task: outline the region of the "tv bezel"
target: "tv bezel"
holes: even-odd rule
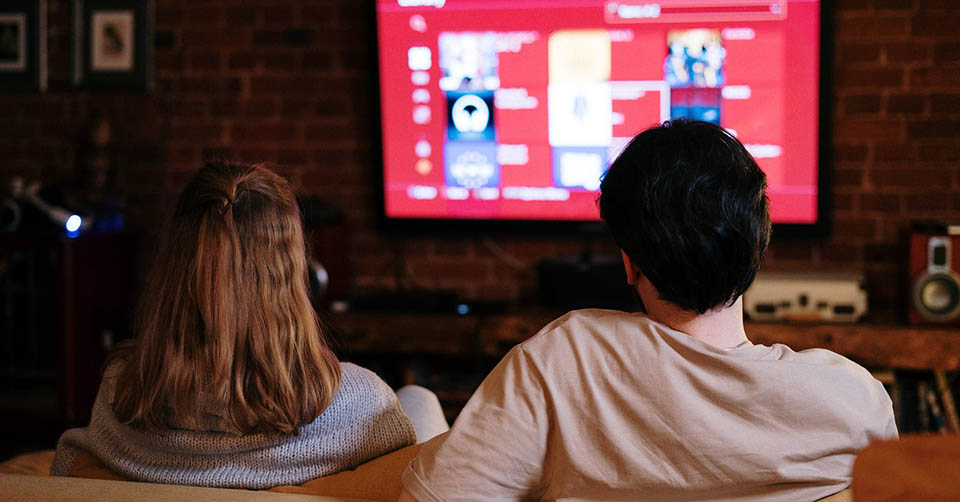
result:
[[[405,233],[459,235],[500,233],[505,234],[518,234],[523,233],[539,235],[555,233],[576,234],[595,234],[605,232],[605,224],[599,220],[480,219],[460,218],[413,218],[391,217],[386,214],[385,177],[383,154],[383,141],[380,70],[379,29],[376,0],[365,2],[368,9],[370,62],[373,81],[370,87],[372,119],[371,124],[371,167],[374,171],[374,192],[377,230],[388,233]],[[772,238],[777,239],[826,239],[830,234],[832,219],[831,189],[832,153],[832,111],[834,17],[825,0],[820,0],[820,24],[818,112],[817,221],[810,223],[773,223]]]

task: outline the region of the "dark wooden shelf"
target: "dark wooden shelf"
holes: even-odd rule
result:
[[[478,356],[500,357],[514,345],[533,335],[560,314],[546,310],[500,314],[460,316],[456,315],[355,312],[332,315],[330,320],[341,329],[345,348],[353,353],[373,352],[403,354]],[[783,343],[796,350],[823,348],[842,354],[865,366],[913,370],[936,370],[954,371],[960,369],[960,327],[919,327],[892,323],[823,324],[807,323],[748,323],[746,329],[752,342],[763,344]]]

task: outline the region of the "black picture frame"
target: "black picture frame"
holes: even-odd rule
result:
[[[45,91],[47,82],[46,49],[46,0],[8,0],[0,3],[0,91]]]
[[[73,8],[74,18],[74,35],[73,82],[76,87],[86,89],[125,90],[150,90],[153,82],[153,0],[74,0]]]

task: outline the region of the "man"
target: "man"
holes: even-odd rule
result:
[[[744,332],[741,295],[751,283],[768,244],[770,228],[765,176],[737,139],[713,124],[676,120],[638,134],[610,168],[601,185],[600,211],[622,252],[628,282],[637,289],[646,314],[586,309],[565,315],[510,351],[476,391],[449,433],[426,444],[404,474],[401,501],[504,500],[736,500],[741,501],[816,500],[847,488],[855,454],[872,440],[897,437],[891,403],[882,386],[866,370],[843,357],[822,349],[795,352],[784,345],[752,345]]]

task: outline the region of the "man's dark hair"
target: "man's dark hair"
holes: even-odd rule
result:
[[[611,166],[602,181],[599,202],[601,215],[617,243],[658,291],[661,298],[682,308],[700,313],[733,303],[752,283],[769,241],[770,223],[765,175],[740,142],[723,129],[710,123],[678,119],[644,131],[635,137]]]

